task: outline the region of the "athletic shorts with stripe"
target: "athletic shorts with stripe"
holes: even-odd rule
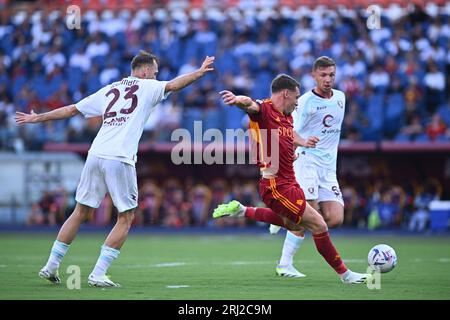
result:
[[[259,190],[260,196],[264,203],[278,215],[287,218],[293,222],[299,224],[306,207],[306,203],[305,196],[303,191],[295,180],[293,181],[277,178],[268,179],[262,178],[260,181]]]

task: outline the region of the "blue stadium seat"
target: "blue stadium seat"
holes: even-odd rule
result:
[[[83,71],[79,68],[77,68],[69,67],[67,71],[68,85],[70,92],[74,93],[78,91],[81,85],[83,78]]]
[[[407,143],[411,141],[411,137],[409,135],[402,133],[400,133],[395,136],[394,141],[399,142],[403,142]]]
[[[421,135],[416,136],[415,140],[413,141],[423,143],[428,142],[430,141],[430,137],[429,139],[428,135],[424,134],[419,134]]]
[[[13,96],[14,96],[18,95],[27,81],[27,77],[25,75],[21,75],[16,77],[15,77],[13,82],[12,83],[12,92]]]
[[[402,93],[398,92],[387,96],[387,100],[385,114],[385,119],[384,128],[385,132],[391,134],[395,134],[404,124],[405,119],[404,115],[405,109],[405,102]]]
[[[384,118],[384,98],[385,98],[384,94],[377,93],[369,98],[367,106],[366,115],[369,120],[370,118],[370,128],[375,132],[381,131],[383,126]]]
[[[182,127],[188,130],[191,134],[192,138],[194,137],[194,121],[202,121],[202,110],[199,108],[190,107],[192,108],[186,108],[183,113],[181,124],[181,128]]]
[[[435,140],[435,141],[440,142],[450,142],[450,136],[442,135],[438,135]]]

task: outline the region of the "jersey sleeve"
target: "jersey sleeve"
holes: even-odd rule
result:
[[[297,109],[294,111],[293,116],[293,123],[294,131],[298,133],[299,134],[302,130],[306,124],[308,116],[309,110],[308,100],[306,96],[299,97]],[[301,137],[304,138],[308,138],[306,137]]]
[[[151,106],[155,106],[156,105],[169,96],[170,92],[165,93],[165,88],[168,81],[161,81],[150,79],[146,80],[145,79],[146,83],[145,90],[147,90],[148,98],[151,105]]]
[[[78,111],[82,113],[84,117],[89,118],[103,115],[103,109],[105,102],[106,104],[104,93],[103,95],[104,89],[100,89],[100,90],[93,94],[88,96],[77,103],[75,105]]]
[[[346,107],[346,96],[344,92],[342,92],[343,102],[343,108],[345,111]]]
[[[263,100],[253,100],[259,107],[259,111],[256,113],[248,113],[249,118],[253,121],[258,121],[262,119],[266,116],[267,110],[267,108]]]

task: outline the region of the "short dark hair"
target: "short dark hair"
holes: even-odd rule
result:
[[[325,68],[333,66],[336,66],[336,64],[334,60],[327,56],[320,56],[322,57],[317,58],[314,63],[313,66],[313,71],[315,71],[319,68]]]
[[[153,64],[157,62],[157,60],[156,56],[152,54],[142,50],[132,59],[131,65],[131,69],[134,70],[144,65],[149,65]]]
[[[300,89],[300,83],[290,76],[285,74],[278,74],[273,80],[271,84],[271,89],[272,93],[276,93],[281,91],[282,90],[287,89],[291,91],[295,91],[296,86]]]

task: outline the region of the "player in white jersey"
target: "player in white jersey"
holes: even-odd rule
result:
[[[42,114],[16,112],[16,121],[20,124],[41,122],[68,118],[80,113],[87,117],[102,116],[103,123],[89,151],[76,193],[76,206],[74,211],[62,226],[54,243],[47,264],[39,271],[39,276],[55,283],[59,283],[58,267],[74,239],[82,222],[97,209],[108,191],[119,213],[117,221],[101,248],[100,255],[94,268],[88,278],[89,286],[112,287],[121,286],[111,281],[105,274],[113,260],[117,258],[133,221],[138,195],[135,165],[139,142],[145,124],[154,108],[173,91],[177,91],[191,84],[213,70],[214,57],[206,57],[202,65],[198,70],[178,77],[170,81],[156,81],[158,70],[157,57],[142,50],[131,62],[131,76],[108,85],[77,103]]]
[[[294,163],[294,169],[297,180],[304,192],[306,200],[317,210],[321,213],[330,228],[338,227],[342,224],[344,216],[344,203],[337,179],[336,172],[337,155],[341,129],[345,110],[345,94],[338,90],[333,89],[336,71],[336,64],[331,58],[323,56],[314,61],[312,73],[316,83],[315,88],[305,93],[299,98],[297,110],[293,112],[294,129],[299,138],[298,158]],[[276,274],[280,276],[295,277],[305,277],[293,265],[293,257],[298,250],[304,238],[304,231],[288,231],[282,250],[282,255],[276,269]],[[276,233],[280,227],[270,226],[271,233]]]

